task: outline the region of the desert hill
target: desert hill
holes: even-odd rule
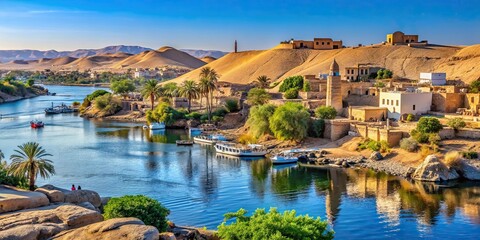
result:
[[[178,66],[190,68],[197,68],[206,64],[202,61],[186,53],[170,47],[163,47],[157,50],[152,50],[146,51],[136,55],[131,56],[123,60],[112,65],[112,68],[121,68],[127,66],[130,68],[149,68],[158,67],[164,65]]]
[[[375,45],[355,48],[346,48],[333,50],[285,49],[278,47],[269,50],[257,51],[249,51],[234,53],[230,53],[223,57],[206,65],[214,69],[219,73],[221,81],[239,84],[246,84],[251,82],[261,75],[266,75],[274,81],[283,80],[287,76],[326,73],[334,57],[340,66],[341,74],[345,73],[343,68],[359,64],[369,64],[387,68],[393,71],[396,76],[417,80],[420,72],[445,71],[448,79],[460,79],[468,83],[480,77],[480,67],[478,63],[480,59],[480,44],[467,47],[439,46],[433,45],[416,47]],[[178,82],[188,79],[198,79],[200,68],[172,80]]]
[[[209,63],[214,61],[218,59],[210,56],[206,56],[199,59],[206,63]]]

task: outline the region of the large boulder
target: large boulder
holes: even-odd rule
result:
[[[154,226],[146,226],[141,220],[134,218],[114,218],[116,219],[111,219],[101,222],[96,223],[80,228],[62,232],[50,239],[65,240],[78,240],[103,239],[108,240],[112,239],[119,240],[128,239],[159,240],[159,232]]]
[[[374,153],[373,151],[369,158],[370,160],[379,161],[377,160],[382,160],[383,158],[382,154],[380,152],[376,151]]]
[[[51,203],[64,202],[65,197],[64,192],[56,188],[52,185],[45,185],[43,186],[38,188],[34,191],[40,192],[46,195]]]
[[[103,216],[99,213],[82,207],[69,204],[52,204],[52,205],[39,208],[25,210],[9,213],[0,214],[0,239],[46,239],[55,235],[62,231],[74,228],[82,227],[92,223],[98,222],[103,220]]]
[[[48,205],[50,203],[49,200],[45,194],[38,192],[33,192],[20,189],[10,186],[0,185],[0,213],[15,211],[25,209],[34,208]]]
[[[465,179],[472,180],[480,180],[480,162],[477,160],[464,160],[463,164],[462,165],[461,174]]]
[[[460,177],[456,170],[452,168],[452,169],[449,168],[434,155],[429,155],[416,169],[412,176],[413,179],[423,181],[428,181],[435,182],[452,180],[457,179]]]
[[[56,187],[52,185],[44,185],[37,190],[48,195],[50,199],[54,199],[53,203],[54,202],[63,202],[68,203],[79,204],[85,202],[90,202],[94,207],[99,208],[101,205],[101,199],[98,193],[94,191],[88,190],[78,190],[72,191],[65,189]],[[59,200],[62,195],[63,193],[63,200]]]

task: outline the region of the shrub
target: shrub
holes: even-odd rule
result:
[[[470,83],[469,88],[469,92],[472,93],[479,93],[480,91],[480,79],[479,79],[477,80],[476,80]]]
[[[111,94],[105,94],[95,99],[95,106],[100,110],[103,112],[104,116],[111,115],[112,115],[118,112],[122,109],[121,105],[121,101],[116,97]]]
[[[88,95],[87,95],[86,99],[91,102],[92,101],[96,98],[103,95],[107,94],[110,92],[103,90],[97,90],[92,93]]]
[[[380,69],[377,73],[376,79],[385,79],[392,78],[393,74],[393,72],[387,69]]]
[[[437,133],[443,128],[440,122],[437,118],[431,117],[421,117],[420,120],[419,120],[416,128],[418,132],[423,133]]]
[[[308,81],[304,81],[303,86],[303,92],[307,92],[311,91],[311,89],[310,82]]]
[[[201,113],[197,112],[192,112],[190,113],[185,115],[185,116],[187,119],[191,119],[200,120],[202,115]],[[207,118],[208,120],[208,115]]]
[[[257,143],[257,139],[253,136],[249,134],[243,134],[238,137],[237,141],[242,144],[253,144]]]
[[[390,147],[387,142],[383,140],[381,141],[375,141],[370,139],[366,139],[362,142],[361,142],[357,148],[357,150],[363,150],[368,149],[372,151],[379,151],[383,153],[386,152],[390,152]]]
[[[261,105],[266,103],[271,99],[271,95],[264,89],[258,88],[254,88],[250,89],[247,96],[247,100],[249,104],[254,105]]]
[[[290,89],[294,89],[298,90],[303,88],[303,84],[304,80],[302,76],[293,76],[285,79],[283,81],[279,88],[280,93],[281,92],[285,92]]]
[[[444,164],[450,168],[461,168],[462,162],[462,154],[456,151],[450,151],[446,153],[444,157]]]
[[[296,211],[286,211],[280,214],[275,208],[271,208],[268,213],[263,209],[257,209],[252,216],[245,216],[247,210],[241,209],[234,213],[226,213],[224,221],[218,228],[218,234],[221,239],[282,239],[286,240],[307,239],[333,239],[334,235],[333,231],[327,229],[328,225],[326,221],[321,221],[319,217],[315,219],[308,216],[296,215]],[[236,217],[236,221],[227,226],[227,221]]]
[[[461,118],[452,118],[454,119],[449,119],[449,121],[447,123],[448,126],[452,128],[456,131],[457,131],[461,128],[464,128],[466,125],[465,121]]]
[[[374,87],[382,88],[385,87],[385,83],[381,81],[377,81],[374,85]]]
[[[249,134],[257,138],[265,134],[270,134],[271,132],[269,125],[269,118],[273,115],[276,108],[275,106],[270,104],[258,106],[253,106],[250,110],[249,116],[247,120],[246,124],[249,128]]]
[[[119,94],[124,96],[124,97],[130,92],[134,91],[135,89],[135,87],[132,81],[128,80],[118,80],[120,81],[116,81],[112,82],[111,87],[111,88],[115,94]]]
[[[286,91],[285,91],[284,95],[283,95],[285,99],[294,99],[298,98],[298,90],[296,89],[290,89]]]
[[[161,232],[166,231],[167,226],[167,220],[166,218],[169,213],[169,210],[163,206],[157,201],[151,198],[141,195],[127,195],[127,196],[112,198],[110,199],[104,208],[104,217],[107,219],[129,217],[134,217],[139,219],[143,221],[146,225],[150,225],[155,227]]]
[[[307,136],[308,124],[310,119],[310,115],[308,111],[299,103],[288,102],[283,105],[277,108],[274,113],[269,120],[269,125],[275,137],[280,140],[294,140],[298,141],[301,140]]]
[[[176,120],[181,119],[185,117],[182,113],[177,111],[171,107],[168,103],[162,102],[157,105],[153,111],[149,110],[146,115],[147,121],[147,122],[151,123],[152,122],[163,122],[167,125],[169,125],[176,121]]]
[[[406,120],[408,122],[414,121],[415,119],[415,115],[411,114],[408,114]]]
[[[312,120],[310,126],[308,135],[312,137],[314,137],[318,138],[323,137],[324,130],[325,126],[325,122],[324,119],[315,119],[317,120]]]
[[[441,140],[441,138],[439,134],[435,133],[432,133],[428,135],[428,142],[432,145],[438,145],[438,144]]]
[[[201,122],[205,122],[208,121],[208,115],[206,114],[202,115],[201,114],[200,120]]]
[[[237,99],[230,98],[225,101],[225,108],[226,108],[228,112],[237,112],[239,109],[239,107]]]
[[[8,172],[8,166],[6,162],[2,160],[3,153],[0,150],[0,184],[3,184],[18,187],[24,189],[29,189],[29,187],[28,180],[24,177],[13,176],[13,175]]]
[[[218,116],[213,116],[212,119],[213,122],[219,122],[223,121],[224,117]]]
[[[411,138],[405,138],[400,141],[400,148],[401,148],[410,152],[413,152],[417,150],[418,148],[418,143],[415,139]]]
[[[422,133],[418,131],[415,129],[413,129],[410,134],[412,138],[416,140],[419,143],[427,143],[428,141],[429,135],[425,133]]]
[[[421,145],[420,152],[420,153],[423,158],[434,153],[434,151],[427,145],[423,145],[422,147]]]
[[[466,152],[462,152],[463,157],[469,159],[477,159],[478,157],[478,153],[474,151],[470,151]]]
[[[336,109],[330,106],[319,106],[319,107],[315,109],[315,115],[317,118],[324,119],[335,119],[337,113]]]
[[[224,117],[228,112],[229,111],[225,108],[224,107],[220,108],[212,112],[212,116]]]

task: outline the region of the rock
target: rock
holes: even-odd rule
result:
[[[320,153],[321,155],[325,155],[328,154],[328,151],[324,150],[321,150]]]
[[[384,159],[383,158],[383,157],[380,152],[376,151],[375,152],[371,152],[373,153],[371,154],[369,159],[372,160],[376,161]]]
[[[343,162],[340,158],[339,160],[336,160],[334,164],[340,166],[341,166]]]
[[[298,159],[299,162],[305,162],[303,163],[308,162],[308,160],[309,160],[307,156],[301,155],[303,156],[299,156]]]
[[[64,192],[65,196],[65,202],[69,203],[78,204],[84,202],[90,202],[94,207],[99,208],[101,205],[101,199],[98,193],[90,190],[75,190],[77,191],[72,191]]]
[[[71,239],[79,240],[102,239],[112,239],[116,240],[129,239],[159,240],[159,232],[154,226],[146,226],[141,220],[134,218],[116,218],[88,225],[84,227],[59,233],[50,239],[64,240]]]
[[[40,192],[46,195],[51,203],[62,202],[64,202],[65,197],[63,192],[62,191],[57,189],[52,185],[45,185],[41,187],[36,189],[35,191]]]
[[[76,205],[92,210],[97,211],[99,211],[98,209],[89,202],[83,202]]]
[[[53,204],[53,205],[14,212],[10,213],[0,214],[0,239],[44,239],[49,238],[63,231],[73,228],[83,227],[83,226],[103,220],[103,216],[99,213],[82,207],[69,204]]]
[[[104,212],[104,208],[108,203],[111,198],[112,197],[101,197],[101,206],[99,208],[102,213]]]
[[[347,168],[349,167],[349,165],[345,159],[342,163],[342,167]]]
[[[407,172],[406,170],[406,174],[405,172],[407,178],[411,178],[414,173],[416,169],[412,167],[408,167]]]
[[[464,160],[462,167],[461,175],[466,179],[471,180],[480,180],[480,162],[477,161],[479,160]]]
[[[444,164],[434,155],[429,155],[416,169],[412,176],[413,179],[423,181],[433,181],[431,182],[444,181],[458,179],[459,175],[454,169],[450,169]]]
[[[33,192],[20,189],[10,186],[0,185],[0,213],[15,211],[25,209],[35,208],[48,205],[50,202],[46,195],[40,192]]]
[[[323,156],[321,153],[317,152],[316,154],[315,152],[315,157],[318,158],[324,157]]]
[[[311,158],[316,158],[316,157],[315,153],[311,152],[312,153],[309,153],[308,157]]]
[[[175,234],[170,232],[164,232],[159,234],[159,239],[162,240],[176,240]]]

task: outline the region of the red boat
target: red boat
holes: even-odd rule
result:
[[[44,127],[44,123],[42,121],[34,120],[35,121],[31,121],[30,124],[31,128],[40,128]]]

